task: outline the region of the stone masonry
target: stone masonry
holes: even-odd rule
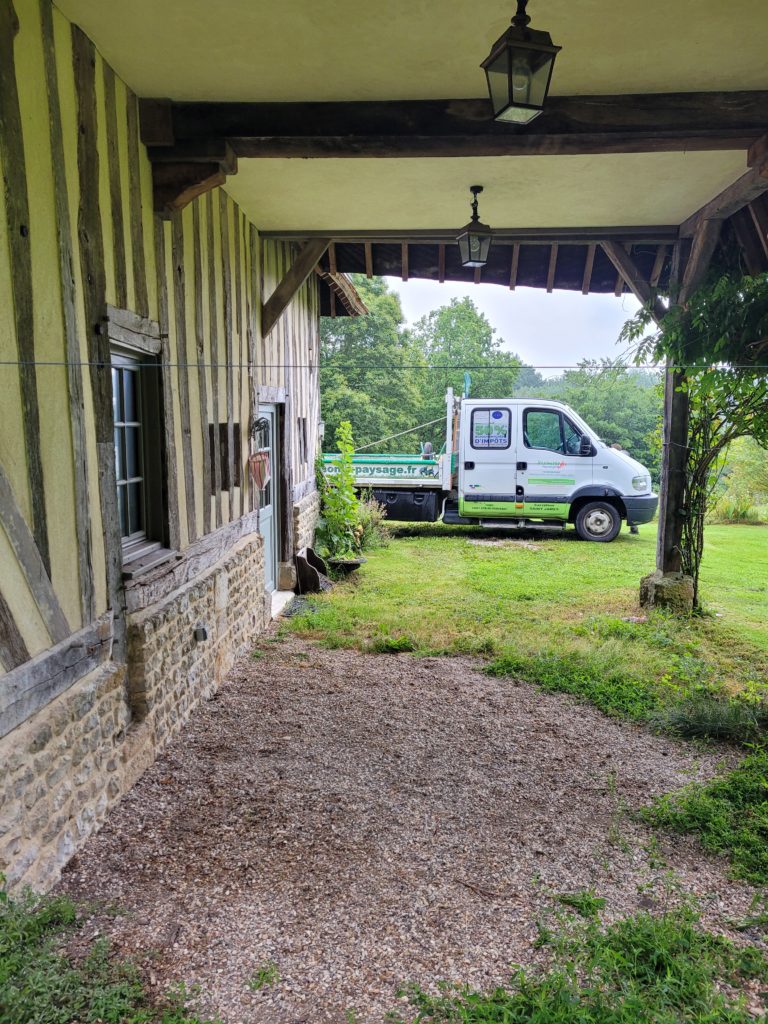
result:
[[[313,544],[315,529],[320,511],[320,497],[319,492],[315,491],[293,505],[294,551],[299,552]]]
[[[264,599],[263,544],[260,535],[250,535],[228,550],[214,566],[184,586],[129,618],[129,667],[109,663],[97,668],[0,741],[0,763],[5,768],[0,783],[0,871],[6,875],[9,887],[51,888],[62,868],[88,836],[100,826],[109,808],[128,790],[182,726],[198,702],[215,691],[236,658],[266,626],[269,617]],[[208,639],[196,641],[193,630],[202,625]]]

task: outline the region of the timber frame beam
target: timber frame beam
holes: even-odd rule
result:
[[[642,305],[649,307],[656,322],[660,323],[667,311],[665,306],[655,294],[650,282],[643,275],[631,255],[622,245],[612,240],[606,240],[601,243],[603,249],[613,264],[619,275],[626,283]]]
[[[493,121],[487,99],[461,99],[388,101],[250,103],[141,101],[141,136],[154,162],[200,160],[227,139],[238,157],[422,157],[616,153],[734,149],[749,149],[768,127],[768,91],[747,91],[550,97],[544,112],[523,130]]]
[[[330,245],[330,238],[314,238],[305,242],[291,266],[272,294],[262,306],[261,313],[262,336],[266,338],[285,309],[313,271]]]

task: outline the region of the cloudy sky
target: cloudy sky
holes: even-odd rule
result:
[[[513,292],[496,285],[467,285],[459,283],[411,280],[406,282],[390,277],[389,286],[399,294],[407,322],[411,324],[433,309],[449,303],[451,299],[468,295],[485,315],[509,350],[516,352],[526,363],[539,367],[546,377],[559,373],[558,367],[574,366],[582,358],[618,357],[624,350],[616,342],[625,321],[637,311],[639,305],[633,296],[594,295],[584,296],[579,293],[561,291],[548,294],[542,290],[519,288]]]

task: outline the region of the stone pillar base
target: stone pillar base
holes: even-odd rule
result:
[[[656,571],[643,578],[640,584],[640,605],[647,608],[664,608],[676,614],[689,615],[693,611],[694,591],[694,582],[692,577],[680,573],[664,575],[661,571]]]

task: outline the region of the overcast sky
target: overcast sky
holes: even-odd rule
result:
[[[626,294],[620,298],[614,296],[558,291],[549,294],[542,290],[518,287],[514,292],[496,285],[468,285],[459,283],[412,280],[405,282],[396,278],[388,278],[389,286],[400,295],[404,314],[409,325],[439,306],[448,304],[452,298],[470,297],[504,341],[506,348],[516,353],[527,363],[541,368],[542,375],[551,376],[561,371],[557,367],[572,366],[583,358],[618,357],[624,350],[616,343],[622,326],[639,308],[633,296]]]

